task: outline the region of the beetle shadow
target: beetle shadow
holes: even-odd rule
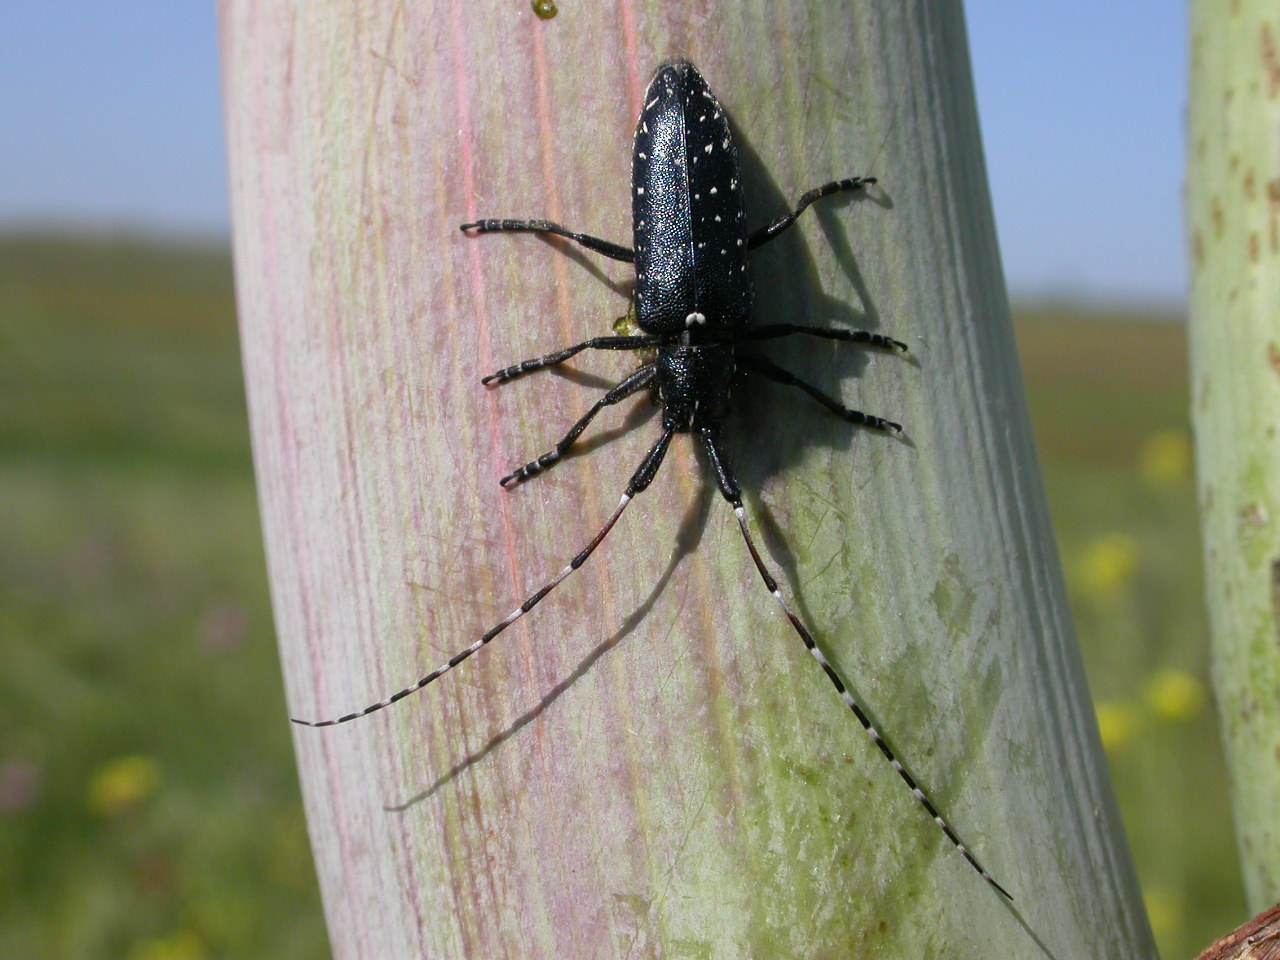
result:
[[[812,203],[793,227],[753,251],[750,256],[754,299],[752,325],[790,323],[885,333],[877,304],[862,272],[850,236],[854,234],[858,208],[870,204],[891,209],[893,200],[876,184],[868,189],[832,195]],[[736,425],[751,424],[752,433],[766,430],[782,456],[758,480],[795,463],[806,446],[814,443],[843,448],[858,442],[880,442],[894,437],[844,422],[797,389],[767,381],[766,391],[740,390],[739,403],[744,415],[734,418]],[[798,334],[745,345],[741,352],[766,357],[833,398],[869,414],[898,420],[893,411],[879,408],[874,399],[874,382],[869,383],[868,398],[849,394],[848,384],[863,380],[873,354],[878,354],[889,363],[874,364],[892,377],[894,363],[914,363],[911,357],[888,350]],[[798,198],[783,194],[748,139],[737,132],[749,232],[793,211]],[[835,260],[857,299],[854,304],[826,294],[799,227],[808,217],[816,221]],[[870,171],[832,170],[831,179],[856,175],[869,175]],[[821,184],[804,184],[806,190]]]
[[[854,443],[910,442],[843,421],[795,388],[763,379],[745,372],[734,393],[734,408],[725,428],[727,453],[750,504],[753,523],[771,560],[781,569],[804,621],[814,622],[798,584],[797,565],[786,534],[758,496],[766,480],[798,464],[811,445],[843,449]],[[824,197],[802,215],[815,220],[856,297],[853,304],[822,293],[817,269],[799,231],[792,228],[750,254],[754,297],[753,324],[793,323],[880,332],[880,315],[849,238],[857,208],[868,203],[891,209],[893,200],[880,188]],[[383,809],[401,813],[429,798],[491,754],[546,711],[597,662],[640,625],[668,585],[683,558],[698,547],[714,502],[720,501],[712,473],[700,449],[697,456],[704,480],[699,498],[686,510],[669,562],[646,598],[625,621],[533,706],[413,797]],[[744,345],[743,353],[764,356],[838,401],[894,421],[895,414],[846,391],[849,382],[861,380],[871,352],[882,353],[887,362],[875,366],[891,376],[894,363],[913,364],[913,360],[862,345],[796,335]],[[750,231],[792,211],[798,198],[783,194],[748,139],[735,127]],[[565,459],[588,454],[653,417],[655,408],[643,396],[626,412],[622,426],[588,432]],[[615,281],[598,265],[596,257],[563,237],[538,237],[614,292],[630,296],[631,281]],[[549,372],[589,388],[606,389],[613,383],[572,363]],[[829,179],[874,173],[866,170],[831,170]]]
[[[891,434],[854,425],[836,416],[798,389],[748,374],[735,393],[736,411],[725,427],[729,454],[767,552],[784,572],[804,620],[813,623],[798,583],[795,558],[785,533],[758,495],[769,479],[798,465],[811,445],[844,450],[855,444],[912,444],[907,434]],[[799,219],[814,218],[857,300],[853,304],[826,294],[802,232],[793,227],[751,253],[751,268],[754,290],[753,325],[792,323],[877,332],[893,337],[895,330],[882,330],[880,311],[862,272],[850,236],[856,236],[857,211],[868,203],[892,209],[892,198],[877,185],[867,190],[832,195],[815,202]],[[741,352],[763,356],[847,406],[896,422],[902,418],[876,400],[876,380],[898,376],[897,365],[916,366],[914,358],[897,352],[798,334],[748,345]],[[793,211],[799,197],[789,197],[782,192],[746,136],[736,129],[749,232]],[[831,170],[829,179],[874,175],[874,170]],[[866,390],[849,390],[851,383],[865,384]],[[877,353],[881,362],[868,362]],[[804,190],[821,185],[803,184]]]
[[[595,279],[616,294],[629,300],[634,286],[634,279],[615,280],[600,264],[610,264],[623,271],[634,271],[631,263],[617,261],[602,257],[598,254],[592,254],[578,244],[564,237],[546,234],[533,234],[536,238],[583,269]]]
[[[703,484],[698,496],[687,508],[677,531],[674,545],[667,565],[644,600],[638,605],[613,634],[593,648],[573,669],[547,691],[539,701],[478,748],[471,751],[422,791],[397,804],[384,806],[384,811],[402,813],[430,798],[515,736],[522,729],[537,719],[607,654],[640,626],[664,592],[684,558],[694,552],[700,543],[708,523],[713,503],[718,499],[712,484]]]

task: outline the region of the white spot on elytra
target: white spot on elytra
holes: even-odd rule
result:
[[[709,154],[713,148],[713,144],[710,143],[704,146],[704,152]]]
[[[687,315],[686,320],[686,327],[691,327],[697,324],[706,324],[706,317],[702,313],[694,311]]]
[[[718,188],[714,187],[712,187],[709,192],[712,196],[713,195],[717,194],[718,190]]]

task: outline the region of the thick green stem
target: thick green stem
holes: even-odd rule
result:
[[[739,391],[728,443],[765,556],[825,650],[961,837],[1018,900],[1010,909],[946,840],[883,758],[775,607],[687,437],[677,437],[662,472],[591,559],[531,614],[431,688],[367,720],[296,734],[308,812],[335,950],[339,957],[1038,957],[1033,931],[1060,957],[1153,957],[1071,629],[1027,417],[992,223],[959,2],[948,0],[700,3],[564,0],[550,21],[520,3],[308,4],[223,0],[226,83],[244,348],[273,591],[291,705],[299,716],[336,716],[383,697],[465,648],[575,554],[603,523],[658,428],[644,403],[605,412],[578,456],[509,494],[496,480],[551,445],[600,392],[635,367],[622,354],[581,354],[567,376],[546,372],[486,390],[481,375],[609,330],[625,310],[629,267],[529,236],[462,236],[456,224],[482,217],[548,217],[597,236],[628,243],[631,135],[646,82],[659,61],[682,54],[699,65],[737,125],[752,226],[784,213],[806,189],[837,177],[876,174],[881,185],[867,197],[823,201],[753,259],[758,321],[873,327],[909,343],[912,358],[796,336],[758,348],[854,407],[906,424],[906,441],[850,427],[797,390],[755,382]]]
[[[1280,898],[1280,615],[1280,308],[1280,13],[1272,0],[1196,0],[1192,4],[1192,66],[1187,216],[1191,250],[1191,345],[1197,454],[1217,695],[1232,784],[1246,888],[1252,909],[1259,910]]]

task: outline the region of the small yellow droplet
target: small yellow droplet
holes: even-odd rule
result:
[[[1186,671],[1166,667],[1156,672],[1146,684],[1144,699],[1151,713],[1160,720],[1169,723],[1185,722],[1201,714],[1207,702],[1207,693],[1201,679]]]
[[[1166,486],[1178,483],[1190,476],[1192,465],[1192,446],[1188,431],[1181,429],[1169,429],[1155,432],[1146,438],[1139,452],[1139,471],[1144,480],[1154,486]]]
[[[152,795],[159,787],[161,776],[159,764],[154,758],[142,756],[126,756],[114,759],[103,765],[93,776],[88,787],[88,804],[94,812],[106,816],[118,816],[127,812]]]
[[[1095,704],[1095,712],[1104,749],[1109,753],[1117,753],[1129,746],[1136,737],[1139,726],[1139,712],[1132,703],[1121,701],[1102,701]]]
[[[532,9],[537,16],[542,19],[549,19],[553,18],[557,15],[558,11],[557,7],[553,0],[532,0]]]
[[[628,336],[643,335],[644,331],[638,324],[635,301],[633,300],[626,315],[618,317],[612,322],[612,328],[615,333],[622,336]]]

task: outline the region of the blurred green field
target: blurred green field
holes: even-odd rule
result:
[[[153,960],[314,960],[328,951],[298,795],[267,596],[236,341],[229,257],[225,252],[128,242],[0,236],[0,632],[6,652],[0,678],[0,958]],[[1151,915],[1165,958],[1189,957],[1245,918],[1222,763],[1207,689],[1207,638],[1190,461],[1184,330],[1165,318],[1117,317],[1060,309],[1027,312],[1017,326],[1040,450],[1094,695]]]

